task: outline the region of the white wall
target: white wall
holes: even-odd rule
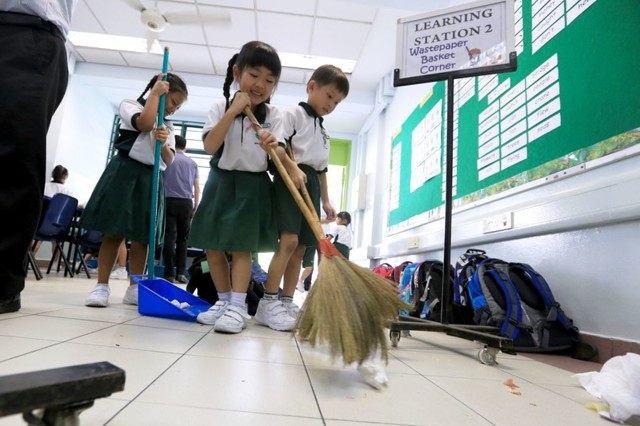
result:
[[[69,170],[69,178],[65,184],[71,188],[73,196],[83,203],[87,201],[106,164],[107,153],[110,141],[112,124],[116,110],[113,105],[104,98],[101,93],[86,83],[82,76],[72,75],[70,79],[63,103],[57,110],[48,134],[47,165],[49,173],[56,164],[61,164]]]
[[[640,341],[640,329],[636,321],[640,297],[640,277],[635,266],[640,240],[640,155],[632,148],[604,166],[597,160],[577,172],[542,185],[534,184],[505,193],[493,200],[454,211],[452,222],[452,263],[468,248],[482,248],[491,256],[506,260],[529,263],[546,278],[563,308],[582,332],[632,341]],[[398,89],[390,106],[384,111],[368,134],[365,143],[367,160],[357,173],[366,173],[371,179],[367,194],[367,206],[362,215],[364,226],[357,229],[368,234],[355,239],[364,243],[351,253],[356,263],[373,265],[385,261],[395,265],[404,260],[418,261],[430,258],[443,259],[444,224],[442,219],[391,235],[386,234],[388,197],[390,146],[393,133],[426,94],[429,84]],[[487,234],[483,233],[483,219],[501,213],[513,213],[513,229]],[[418,249],[409,249],[410,242],[418,238]]]

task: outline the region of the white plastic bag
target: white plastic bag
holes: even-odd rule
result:
[[[610,419],[623,422],[634,415],[640,415],[640,355],[633,353],[627,353],[626,355],[613,357],[604,364],[600,372],[591,372],[575,374],[580,383],[590,394],[607,402],[610,409]]]

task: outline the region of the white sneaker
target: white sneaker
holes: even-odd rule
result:
[[[98,269],[96,268],[87,268],[87,272],[92,276],[97,276],[98,274]]]
[[[199,323],[207,325],[214,325],[218,319],[222,316],[229,306],[229,302],[223,301],[218,300],[215,304],[206,311],[198,314],[196,319]]]
[[[280,300],[270,300],[260,299],[255,316],[256,321],[260,324],[278,331],[288,331],[293,330],[296,320],[289,315],[288,311],[284,305]]]
[[[221,317],[215,322],[214,331],[218,332],[238,334],[246,327],[246,321],[251,318],[247,311],[246,307],[241,307],[233,305],[229,305]]]
[[[303,293],[305,292],[304,283],[304,282],[299,280],[297,284],[296,289],[297,290]]]
[[[109,279],[124,280],[128,280],[128,273],[126,267],[118,267],[118,268],[111,272]]]
[[[293,302],[288,302],[290,303],[283,303],[283,305],[289,315],[290,316],[296,320],[298,316],[299,312],[299,306]]]
[[[134,285],[129,285],[126,290],[125,294],[123,298],[123,304],[134,305],[138,305],[138,285],[136,284]]]
[[[110,289],[108,285],[104,284],[97,284],[87,297],[85,301],[85,306],[94,307],[108,307],[108,300],[110,293]]]

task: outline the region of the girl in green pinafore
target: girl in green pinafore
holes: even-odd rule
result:
[[[251,276],[252,252],[274,252],[278,246],[278,237],[272,202],[272,183],[268,173],[268,157],[264,147],[269,146],[274,149],[287,167],[295,167],[291,170],[294,174],[298,168],[291,161],[287,161],[284,149],[278,146],[278,140],[282,140],[282,120],[280,112],[268,102],[281,74],[281,64],[275,49],[264,42],[252,41],[244,45],[240,52],[230,59],[223,90],[225,99],[212,104],[203,132],[204,150],[213,155],[210,162],[211,170],[203,192],[201,202],[193,218],[188,245],[205,249],[209,268],[219,299],[209,310],[198,315],[198,322],[214,326],[214,332],[239,333],[246,327],[247,318],[246,295]],[[243,111],[249,106],[263,127],[258,134]],[[235,80],[239,89],[230,100],[230,86]],[[227,255],[231,256],[231,266],[227,260]]]
[[[92,193],[80,220],[80,227],[102,232],[103,236],[98,259],[98,283],[86,298],[85,305],[95,307],[107,307],[110,293],[109,278],[117,256],[122,240],[131,240],[129,271],[130,275],[143,274],[148,250],[151,209],[150,203],[152,190],[156,139],[162,142],[161,152],[160,171],[173,161],[175,151],[174,132],[171,122],[165,121],[163,127],[156,127],[160,96],[166,95],[164,115],[171,116],[187,99],[188,93],[185,83],[178,76],[168,73],[166,81],[162,81],[163,75],[154,76],[138,99],[123,101],[119,108],[120,125],[115,146],[118,152],[108,164]],[[164,228],[164,190],[160,173],[157,217],[158,240],[162,242],[162,232]],[[131,279],[122,303],[137,305],[138,294],[136,282]]]

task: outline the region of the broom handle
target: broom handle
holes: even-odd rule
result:
[[[304,192],[308,200],[307,202],[312,207],[314,214],[307,205],[300,194],[294,183],[291,179],[286,169],[277,155],[271,147],[267,146],[266,151],[271,158],[295,201],[311,228],[318,241],[326,240],[326,237],[309,196],[306,190]],[[244,110],[245,115],[249,118],[258,133],[263,129],[248,105]]]

